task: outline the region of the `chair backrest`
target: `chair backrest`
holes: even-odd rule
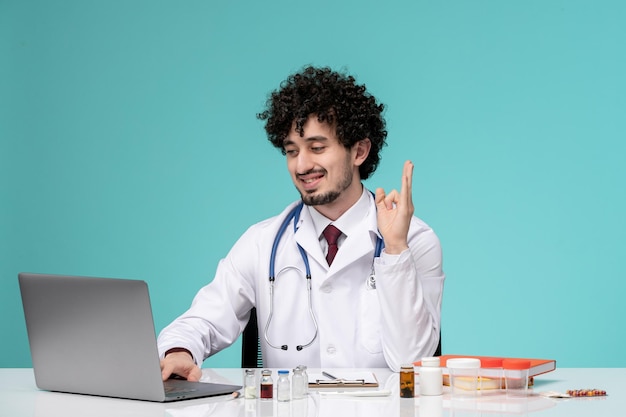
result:
[[[254,307],[251,311],[250,319],[243,332],[242,337],[242,368],[262,368],[263,366],[262,355],[258,330],[256,311]],[[441,356],[442,352],[441,331],[440,333],[439,343],[433,356]]]
[[[242,336],[242,368],[263,368],[262,354],[260,346],[260,341],[258,331],[256,308],[252,308],[249,321],[244,330]]]

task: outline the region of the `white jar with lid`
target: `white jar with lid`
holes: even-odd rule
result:
[[[443,395],[443,373],[440,364],[440,357],[426,357],[421,359],[421,365],[419,369],[419,377],[420,395],[429,396]]]
[[[479,387],[478,383],[479,379],[480,359],[474,358],[453,358],[447,360],[446,364],[450,377],[450,384],[453,396],[475,396]]]

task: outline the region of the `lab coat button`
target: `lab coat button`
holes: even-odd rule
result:
[[[334,355],[336,353],[336,349],[334,345],[328,345],[327,348],[327,353],[330,355]]]

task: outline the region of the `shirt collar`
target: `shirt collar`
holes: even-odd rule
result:
[[[321,240],[322,233],[327,226],[331,223],[341,230],[344,235],[348,236],[353,226],[359,221],[365,218],[369,211],[370,206],[368,193],[370,192],[363,186],[363,191],[361,196],[358,201],[336,220],[332,221],[320,213],[311,206],[305,206],[309,211],[317,235]]]

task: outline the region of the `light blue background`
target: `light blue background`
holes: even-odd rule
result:
[[[218,261],[250,224],[276,214],[297,196],[287,174],[283,156],[268,143],[255,114],[263,109],[265,97],[290,73],[309,63],[347,69],[387,106],[389,141],[379,169],[367,186],[399,187],[403,160],[415,161],[414,194],[416,213],[436,230],[443,244],[446,278],[443,308],[443,353],[557,358],[558,367],[625,367],[623,347],[626,311],[625,235],[626,5],[623,1],[526,0],[420,1],[163,1],[44,1],[0,0],[0,335],[0,367],[31,367],[17,280],[18,271],[138,278],[149,282],[157,331],[186,309],[197,289],[211,280]],[[239,366],[239,343],[205,362],[205,366]]]

